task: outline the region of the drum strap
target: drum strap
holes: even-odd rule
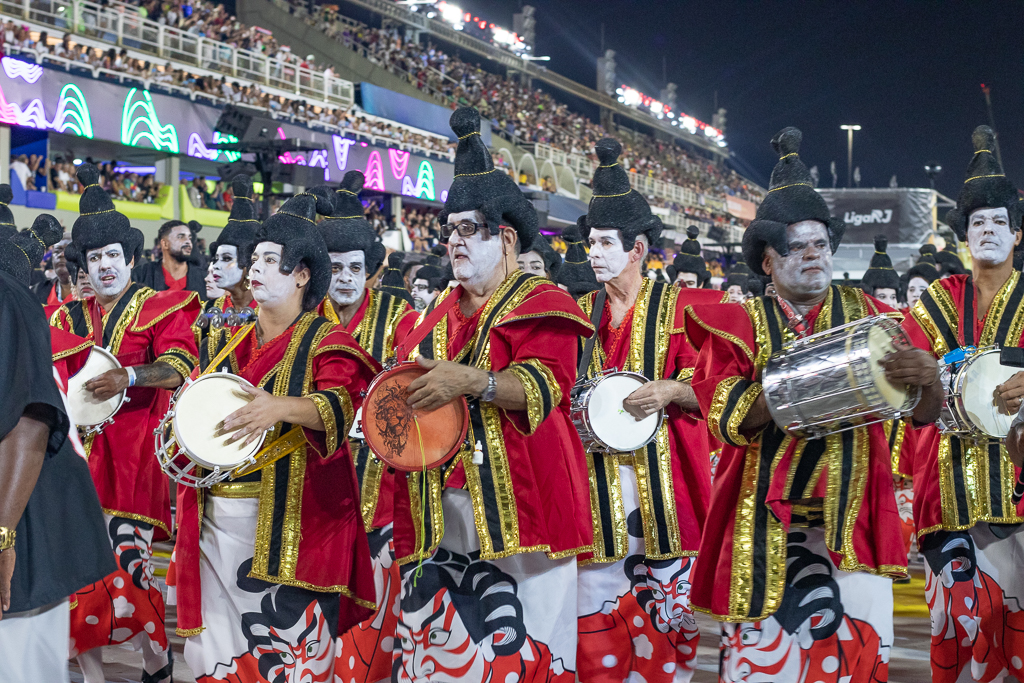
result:
[[[200,376],[204,375],[216,370],[220,365],[241,342],[255,326],[255,323],[250,323],[241,329],[230,339],[228,343],[215,357],[207,366],[207,369],[201,372],[199,367],[194,368],[189,379],[195,379]]]
[[[586,378],[587,371],[591,363],[596,341],[599,335],[599,325],[603,312],[607,295],[606,289],[602,287],[598,292],[594,302],[590,322],[594,328],[594,332],[586,341],[579,362],[576,383],[578,384]]]
[[[406,360],[410,351],[418,346],[421,342],[460,300],[463,289],[460,284],[438,305],[433,308],[425,317],[396,348],[395,358],[399,361]]]

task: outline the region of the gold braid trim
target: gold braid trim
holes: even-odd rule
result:
[[[527,413],[529,421],[529,430],[525,433],[527,436],[532,435],[547,416],[544,412],[543,401],[543,389],[547,388],[552,412],[561,403],[561,391],[551,372],[538,359],[527,359],[522,362],[510,365],[504,370],[515,376],[523,386],[527,400]],[[532,375],[523,365],[530,365],[543,376],[546,387],[541,387],[533,374]]]
[[[94,345],[93,340],[87,340],[86,342],[73,348],[54,353],[52,356],[52,361],[55,362],[74,355]]]
[[[155,362],[161,362],[171,367],[185,379],[189,377],[192,371],[199,363],[199,359],[187,352],[181,349],[173,349],[172,351],[166,352],[157,358]],[[182,356],[186,357],[189,362],[185,361]]]
[[[103,508],[102,512],[111,516],[147,523],[153,526],[161,529],[170,536],[170,530],[163,522],[146,516],[107,508]]]
[[[175,633],[180,637],[186,638],[195,636],[207,629],[201,626],[197,628],[191,629],[186,629],[176,628]]]
[[[166,318],[170,315],[178,311],[183,309],[194,301],[198,301],[198,294],[192,291],[190,295],[184,301],[169,307],[163,311],[152,320],[143,325],[132,325],[132,331],[143,331],[152,327]],[[147,300],[157,293],[152,290],[147,290],[152,293],[146,297]],[[140,290],[139,294],[143,293]]]
[[[687,316],[688,316],[701,327],[708,332],[724,339],[740,347],[751,361],[754,359],[754,354],[744,341],[738,337],[729,333],[719,330],[701,320],[694,310],[692,305],[687,305],[684,310]],[[687,339],[695,349],[697,348],[688,337]]]
[[[337,449],[338,445],[338,431],[334,411],[327,398],[318,393],[311,393],[304,397],[313,402],[324,425],[326,444],[326,452],[320,455],[322,458],[326,458],[333,454]]]
[[[725,442],[729,442],[724,437],[721,430],[721,422],[729,395],[735,385],[745,379],[741,376],[734,376],[721,381],[716,388],[711,405],[706,418],[708,428],[718,441]]]
[[[745,445],[749,442],[739,431],[740,426],[755,401],[762,392],[762,385],[758,382],[754,382],[746,388],[737,401],[735,408],[729,416],[727,423],[727,433],[732,443],[739,445]]]
[[[678,371],[677,381],[690,381],[695,371],[695,368],[683,368]]]

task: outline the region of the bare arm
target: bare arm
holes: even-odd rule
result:
[[[637,419],[641,419],[660,410],[670,404],[674,404],[687,411],[694,412],[699,412],[699,405],[689,381],[670,380],[649,381],[623,401],[623,407]]]
[[[427,374],[410,383],[408,404],[415,409],[427,411],[440,407],[460,395],[481,396],[488,386],[488,373],[484,370],[448,361],[437,361],[420,357],[416,360],[421,366],[430,370]],[[520,411],[528,408],[526,392],[520,380],[510,372],[496,372],[497,394],[492,403],[505,410]]]
[[[132,367],[136,375],[135,386],[139,386],[172,390],[178,388],[185,381],[180,373],[169,365],[160,361],[151,364]],[[120,393],[129,387],[129,376],[125,367],[108,371],[85,383],[84,387],[95,395],[98,400],[106,400]]]
[[[245,439],[245,443],[251,442],[279,422],[305,427],[315,431],[325,431],[325,426],[315,403],[311,399],[303,397],[275,396],[261,389],[242,384],[241,388],[254,397],[250,403],[229,415],[223,422],[224,432],[234,432],[229,442]]]

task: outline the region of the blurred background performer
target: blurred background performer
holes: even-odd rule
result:
[[[890,309],[856,289],[832,285],[832,256],[846,228],[842,220],[831,216],[798,155],[801,133],[787,127],[771,141],[780,158],[771,175],[770,190],[743,238],[744,259],[757,274],[771,277],[777,296],[755,298],[741,305],[687,307],[686,334],[700,349],[692,385],[714,435],[725,444],[715,477],[712,503],[692,578],[694,606],[723,622],[721,677],[732,681],[777,661],[779,653],[791,648],[800,652],[774,680],[799,680],[802,671],[815,681],[823,669],[853,683],[886,680],[888,647],[893,643],[893,603],[890,577],[906,575],[906,558],[892,486],[890,448],[881,422],[811,440],[786,435],[771,418],[760,382],[764,362],[786,342]],[[935,362],[929,355],[911,347],[885,357],[889,380],[925,387],[914,416],[922,423],[937,418],[942,396]]]
[[[45,280],[33,286],[32,291],[44,305],[57,307],[74,299],[73,282],[67,264],[64,252],[67,245],[71,240],[71,233],[63,233],[62,239],[51,248],[50,264],[55,277],[51,280]],[[5,207],[0,206],[1,212]]]
[[[968,667],[976,680],[991,680],[984,672],[1005,669],[1018,678],[1024,677],[1024,640],[1012,636],[1021,631],[1024,615],[1018,606],[1024,602],[1024,575],[1019,564],[1024,554],[1024,508],[1012,504],[1011,497],[1017,473],[1001,440],[940,434],[934,426],[921,431],[914,471],[914,516],[926,571],[926,588],[932,620],[932,680],[940,683],[962,680]],[[956,349],[973,346],[1024,347],[1024,282],[1013,266],[1014,252],[1021,249],[1022,208],[1016,187],[1005,177],[995,156],[993,132],[981,125],[971,135],[975,150],[956,206],[946,216],[958,239],[969,244],[974,275],[953,275],[931,283],[904,323],[915,344],[940,358]],[[1002,413],[1017,414],[1024,396],[1024,372],[1019,372],[1002,385],[984,388],[992,392]]]
[[[425,657],[433,662],[434,679],[459,679],[470,656],[479,668],[471,673],[478,680],[572,680],[576,656],[576,555],[590,550],[592,539],[586,467],[580,442],[569,418],[570,392],[576,372],[575,338],[591,330],[575,302],[551,282],[519,272],[515,259],[521,245],[531,245],[538,232],[536,211],[510,177],[496,170],[480,135],[480,115],[474,108],[455,110],[450,125],[459,138],[454,181],[439,218],[459,287],[438,296],[424,315],[446,304],[450,309],[417,348],[418,362],[431,371],[409,384],[411,411],[428,411],[464,394],[471,397],[469,447],[443,466],[425,473],[396,474],[394,525],[396,553],[401,564],[413,563],[404,574],[394,681],[422,680]],[[444,643],[434,640],[438,627],[451,631]]]
[[[562,258],[552,247],[544,235],[538,234],[529,250],[519,254],[516,260],[519,267],[525,273],[542,277],[554,281],[559,267],[562,263]]]
[[[681,288],[709,288],[711,274],[702,255],[700,242],[696,239],[699,235],[699,227],[690,225],[687,229],[687,240],[680,246],[680,250],[666,270],[670,281]]]
[[[114,206],[108,194],[98,184],[98,169],[85,162],[78,168],[78,178],[85,190],[80,199],[81,216],[75,221],[66,254],[73,267],[87,272],[96,297],[63,305],[50,319],[53,326],[92,340],[112,353],[122,365],[87,382],[84,387],[102,401],[126,391],[129,399],[100,434],[91,434],[84,440],[90,469],[102,506],[118,569],[102,581],[78,592],[71,619],[75,652],[87,683],[103,680],[101,646],[123,643],[135,639],[142,649],[144,675],[154,682],[170,681],[172,672],[171,654],[164,626],[164,601],[153,577],[152,542],[168,538],[171,520],[168,484],[154,455],[153,430],[166,411],[171,391],[181,385],[197,362],[197,351],[191,327],[201,308],[194,291],[157,292],[131,281],[131,267],[140,253],[143,237]],[[123,609],[125,602],[134,606],[134,610]]]
[[[449,281],[442,269],[436,266],[427,265],[419,270],[413,282],[411,293],[415,310],[420,313],[428,307],[440,292],[444,291],[448,286]]]
[[[886,421],[885,426],[892,456],[892,469],[897,505],[901,520],[904,545],[909,555],[915,531],[912,508],[913,496],[912,479],[914,455],[917,442],[917,431],[910,426],[907,420]],[[887,253],[888,239],[883,235],[875,235],[874,240],[874,253],[861,280],[861,290],[892,309],[899,309],[898,296],[901,290],[901,282]]]
[[[230,326],[239,324],[238,313],[246,309],[255,310],[257,305],[249,286],[248,272],[256,233],[260,226],[252,198],[252,182],[250,176],[239,174],[232,179],[234,200],[227,224],[210,247],[211,262],[210,268],[215,286],[224,291],[220,296],[205,301],[204,310],[207,318],[203,326],[195,325],[193,329],[196,335],[201,365],[205,368],[229,341],[232,334]],[[226,359],[219,368],[233,373],[230,359]],[[228,309],[234,309],[236,318],[229,321]],[[219,310],[221,314],[218,321],[215,309]]]
[[[156,291],[179,291],[183,290],[196,292],[201,298],[205,298],[205,269],[193,255],[193,250],[197,248],[196,236],[203,227],[196,221],[185,222],[178,220],[171,220],[162,224],[158,231],[158,241],[161,248],[162,260],[137,264],[132,273],[133,279],[138,283]]]
[[[600,289],[601,285],[597,280],[589,261],[588,255],[578,226],[574,225],[565,227],[562,233],[562,238],[566,244],[565,260],[559,268],[555,280],[559,287],[569,293],[574,299],[578,299],[588,293]]]
[[[607,297],[599,318],[597,338],[587,372],[588,379],[610,369],[640,374],[651,381],[623,399],[623,407],[638,419],[665,409],[667,417],[651,444],[630,453],[587,453],[595,545],[594,554],[579,571],[579,633],[578,672],[581,680],[617,682],[639,675],[649,682],[689,681],[700,635],[689,605],[689,572],[699,544],[710,495],[710,463],[706,424],[694,415],[699,408],[689,383],[696,354],[682,333],[683,309],[687,303],[720,303],[724,298],[722,291],[699,291],[698,263],[703,270],[699,244],[692,238],[684,267],[695,279],[690,284],[675,286],[643,277],[642,267],[650,245],[659,243],[663,226],[642,195],[630,188],[628,175],[618,159],[622,148],[616,140],[607,137],[595,145],[600,164],[593,179],[594,194],[587,214],[577,222],[590,247],[589,262]],[[597,291],[578,300],[586,316],[592,317]],[[590,334],[580,336],[581,345]]]
[[[99,503],[86,464],[49,358],[50,336],[46,320],[28,289],[34,264],[40,262],[45,248],[61,238],[62,229],[54,217],[44,213],[35,219],[32,229],[0,240],[0,347],[5,357],[0,365],[0,608],[0,679],[7,683],[68,682],[69,595],[115,570]],[[77,343],[64,349],[66,357],[88,355],[88,344]]]
[[[925,244],[920,247],[920,257],[913,267],[909,269],[905,276],[907,281],[905,299],[908,309],[912,309],[929,285],[940,278],[941,273],[935,260],[936,248],[933,244]]]
[[[242,681],[329,680],[333,672],[338,634],[368,616],[374,607],[374,586],[368,546],[359,513],[359,495],[346,437],[354,419],[355,405],[379,366],[360,349],[349,334],[315,312],[330,286],[331,268],[326,245],[315,225],[316,214],[329,215],[333,210],[332,190],[322,185],[292,197],[257,230],[249,273],[252,294],[259,306],[257,323],[240,329],[245,334],[230,355],[239,376],[255,385],[244,389],[254,397],[248,405],[224,417],[224,432],[247,443],[270,429],[264,447],[274,444],[286,455],[258,471],[206,489],[178,486],[178,531],[175,550],[179,636],[186,637],[185,657],[198,682],[223,680],[229,672]]]
[[[417,315],[404,299],[367,287],[367,278],[379,270],[384,260],[385,248],[364,215],[359,196],[365,177],[358,171],[348,171],[334,195],[334,212],[317,226],[326,243],[332,272],[330,288],[320,307],[321,314],[353,337],[363,351],[381,364],[394,355],[396,346],[414,325]],[[375,600],[379,611],[341,635],[338,676],[343,680],[369,683],[389,678],[394,656],[380,647],[381,638],[395,638],[400,576],[393,554],[391,522],[393,478],[384,478],[384,466],[362,441],[353,440],[349,443],[359,482],[362,520],[374,552],[374,573],[380,579]],[[356,666],[346,666],[354,653]]]

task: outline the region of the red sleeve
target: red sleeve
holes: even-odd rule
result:
[[[198,350],[192,326],[201,311],[201,304],[195,292],[176,292],[168,295],[157,295],[147,301],[135,327],[136,331],[152,329],[152,349],[155,360],[171,366],[184,378],[188,378],[198,363]]]
[[[414,327],[420,315],[406,303],[406,310],[402,317],[397,324],[394,339],[394,345],[397,347],[409,334]]]
[[[350,334],[336,326],[322,340],[313,355],[311,391],[305,396],[313,401],[325,426],[325,430],[321,432],[306,429],[307,442],[323,457],[330,456],[347,443],[347,435],[354,421],[355,412],[361,404],[363,393],[381,367],[360,348]]]

